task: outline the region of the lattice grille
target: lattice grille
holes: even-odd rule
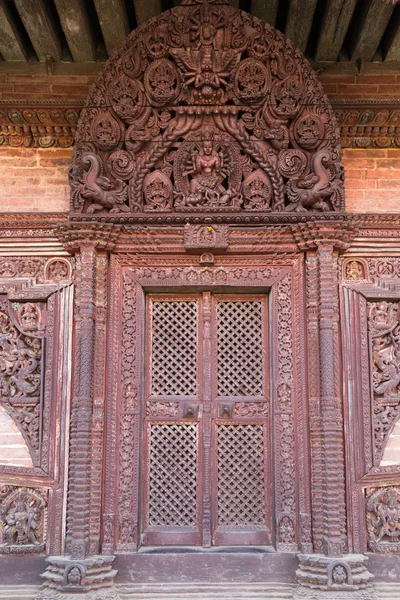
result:
[[[183,526],[192,526],[196,524],[197,457],[197,425],[165,424],[153,424],[150,428],[149,500],[149,526],[164,526],[168,525]]]
[[[151,389],[151,395],[195,395],[197,391],[197,319],[198,310],[196,301],[153,301],[152,306]]]
[[[238,526],[251,525],[265,525],[264,470],[264,456],[263,425],[235,425],[218,425],[218,525],[234,525]]]
[[[218,302],[218,324],[217,328],[218,342],[218,394],[222,396],[254,396],[263,394],[262,326],[262,303],[258,301],[249,301],[245,302]]]

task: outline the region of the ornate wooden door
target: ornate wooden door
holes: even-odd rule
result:
[[[206,291],[196,294],[162,295],[156,294],[147,296],[146,321],[145,410],[143,410],[142,493],[142,543],[153,545],[267,545],[271,544],[271,493],[268,397],[268,331],[267,296],[259,294],[215,294]]]

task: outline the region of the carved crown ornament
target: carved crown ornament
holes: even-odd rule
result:
[[[344,211],[343,167],[341,163],[340,134],[331,108],[316,74],[302,55],[281,33],[249,14],[236,10],[227,3],[185,0],[182,5],[164,13],[132,32],[120,50],[108,61],[91,92],[78,124],[70,176],[72,219],[139,222],[174,223],[177,215],[183,215],[187,221],[200,221],[207,215],[218,216],[220,222],[260,222],[260,215],[338,212]]]

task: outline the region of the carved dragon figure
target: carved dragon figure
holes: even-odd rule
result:
[[[327,211],[331,210],[329,204],[324,200],[332,194],[333,190],[330,181],[329,171],[323,166],[330,161],[331,157],[329,150],[321,150],[314,155],[312,162],[312,173],[300,180],[290,180],[287,185],[287,195],[291,203],[285,210],[299,212],[303,212],[309,209],[323,211]]]
[[[82,161],[83,165],[88,166],[89,168],[84,178],[84,184],[81,190],[80,194],[83,200],[91,202],[90,206],[87,209],[86,213],[93,213],[100,210],[109,209],[111,213],[122,212],[129,212],[129,208],[125,203],[127,196],[127,186],[123,181],[119,180],[112,182],[102,174],[102,166],[99,158],[93,154],[88,154],[83,157]]]

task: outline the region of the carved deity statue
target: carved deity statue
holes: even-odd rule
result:
[[[373,549],[377,549],[386,544],[392,544],[399,541],[400,537],[400,506],[397,488],[381,488],[372,493],[367,503],[367,524],[370,537],[370,544]]]
[[[3,526],[3,544],[6,546],[40,546],[43,542],[42,538],[43,532],[43,514],[44,500],[35,491],[24,488],[17,488],[5,497],[0,505],[0,513]]]

